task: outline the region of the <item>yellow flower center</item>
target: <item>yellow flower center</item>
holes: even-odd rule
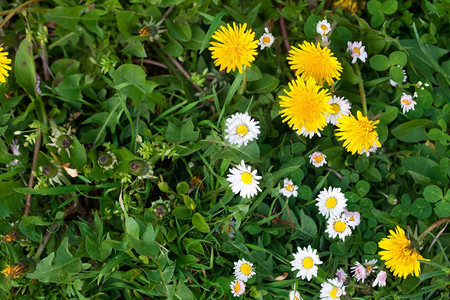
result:
[[[302,263],[304,268],[309,269],[313,267],[314,263],[313,259],[309,257],[306,257],[307,258],[303,259],[303,262]]]
[[[355,48],[354,46],[353,51],[359,55],[360,55],[360,49],[356,47]]]
[[[236,130],[236,133],[240,135],[241,136],[243,136],[247,134],[248,132],[248,127],[245,125],[239,125]]]
[[[316,155],[318,156],[314,156],[313,159],[314,159],[316,163],[320,163],[323,159],[323,156],[321,155]]]
[[[287,185],[286,187],[286,191],[287,190],[290,192],[292,192],[294,189],[292,185]]]
[[[329,28],[325,25],[323,23],[320,27],[324,32],[325,35],[325,31],[329,30],[327,29]]]
[[[334,103],[330,105],[332,106],[331,107],[333,111],[333,114],[336,114],[340,112],[340,106],[338,104]]]
[[[245,264],[242,264],[240,268],[241,272],[245,275],[249,275],[251,272],[252,268],[249,264],[243,263]]]
[[[367,266],[367,270],[369,273],[372,269],[372,266]]]
[[[263,43],[266,44],[270,44],[270,37],[268,36],[264,36],[263,39]]]
[[[354,221],[355,220],[353,216],[351,216],[350,219],[350,221]]]
[[[248,172],[244,172],[241,176],[241,180],[244,184],[248,184],[247,185],[252,183],[253,179],[253,178],[252,174]]]
[[[407,105],[410,105],[411,103],[412,102],[408,99],[402,99],[402,102]]]
[[[334,229],[338,232],[343,232],[346,228],[346,223],[339,220],[334,223]]]
[[[340,289],[338,288],[333,288],[330,292],[330,297],[334,299],[338,298],[340,296],[340,292],[339,294]]]
[[[294,299],[295,300],[301,300],[299,298],[295,296]]]
[[[234,287],[234,291],[237,293],[239,293],[241,289],[239,281],[238,283],[237,281]]]
[[[326,203],[325,203],[327,208],[330,209],[334,208],[337,204],[337,199],[333,197],[329,197],[326,201]]]

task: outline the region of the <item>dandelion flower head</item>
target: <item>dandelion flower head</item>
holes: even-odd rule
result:
[[[409,274],[418,277],[420,273],[420,264],[419,260],[428,260],[430,259],[425,259],[420,255],[416,249],[411,246],[411,242],[405,235],[405,231],[397,225],[395,232],[391,229],[388,237],[382,239],[378,244],[379,247],[385,251],[380,251],[381,260],[385,261],[386,267],[394,274],[392,275],[402,277],[405,279]]]
[[[6,77],[9,77],[8,70],[11,70],[11,66],[9,66],[11,63],[11,59],[7,58],[7,56],[8,52],[3,52],[4,47],[0,47],[0,83],[5,83],[6,81]]]
[[[370,120],[359,111],[357,113],[357,119],[353,115],[345,116],[339,120],[340,124],[337,124],[337,131],[336,136],[339,136],[338,140],[345,140],[343,145],[347,150],[353,154],[358,153],[360,154],[364,149],[370,149],[374,144],[379,147],[382,147],[378,139],[378,134],[375,129],[376,129],[376,124],[378,124],[380,120],[374,121]]]
[[[342,67],[340,63],[328,47],[321,48],[320,44],[315,45],[312,43],[306,41],[298,47],[293,46],[289,52],[288,59],[291,69],[296,71],[296,75],[304,74],[308,79],[309,77],[314,78],[321,86],[326,81],[329,85],[333,84],[335,80],[339,80]]]
[[[212,38],[218,42],[210,42],[211,45],[208,49],[212,52],[212,57],[216,66],[220,66],[220,71],[226,69],[226,73],[233,71],[237,68],[241,74],[244,66],[249,67],[254,60],[257,53],[256,49],[258,45],[258,40],[255,40],[255,33],[250,29],[246,31],[247,25],[246,23],[237,25],[233,21],[233,28],[227,23],[227,27],[223,26],[216,30]]]

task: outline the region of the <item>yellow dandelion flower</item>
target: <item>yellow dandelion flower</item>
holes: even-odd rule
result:
[[[19,235],[15,230],[11,231],[2,237],[2,242],[7,243],[11,243],[17,241],[19,237]]]
[[[336,124],[337,128],[336,131],[341,131],[336,133],[339,141],[344,140],[344,144],[343,145],[347,150],[353,154],[356,152],[360,154],[370,148],[374,146],[381,147],[375,125],[379,123],[379,120],[375,121],[371,121],[359,111],[357,113],[357,119],[353,115],[345,116],[339,119],[340,124]]]
[[[383,238],[378,244],[378,246],[387,251],[380,251],[381,259],[385,261],[386,267],[390,269],[394,276],[397,276],[405,278],[410,274],[414,276],[418,277],[420,273],[420,262],[417,260],[422,260],[429,261],[429,259],[424,259],[415,248],[411,247],[411,241],[406,238],[404,230],[397,225],[396,231],[390,230],[390,234],[387,238]]]
[[[298,46],[301,48],[292,47],[287,58],[291,67],[291,69],[296,71],[296,75],[302,74],[308,77],[312,77],[322,86],[325,80],[331,86],[334,82],[334,78],[339,81],[342,68],[340,63],[328,47],[321,48],[320,43],[316,46],[312,43],[305,41],[302,45]]]
[[[26,271],[26,264],[22,262],[21,262],[16,265],[12,266],[8,265],[6,267],[1,273],[10,278],[17,278],[23,273]]]
[[[356,0],[337,0],[339,1],[334,1],[333,6],[336,7],[341,7],[341,8],[350,12],[353,14],[359,14],[360,12],[358,5],[358,1]]]
[[[5,83],[6,81],[6,77],[9,77],[8,70],[11,70],[11,67],[8,65],[11,64],[11,59],[7,58],[7,56],[8,52],[3,52],[3,47],[0,47],[0,83]]]
[[[233,22],[233,28],[227,23],[227,27],[221,26],[220,29],[216,30],[212,38],[218,42],[210,42],[211,46],[208,48],[212,53],[212,58],[215,59],[214,63],[216,66],[220,66],[220,71],[226,68],[226,72],[229,73],[237,68],[241,74],[244,66],[250,67],[252,61],[254,61],[257,54],[256,48],[258,47],[258,40],[255,40],[255,33],[250,29],[246,31],[247,25],[246,23],[237,25]]]
[[[285,109],[280,111],[283,122],[287,122],[290,127],[298,131],[298,134],[302,134],[311,138],[316,133],[320,136],[319,130],[322,130],[326,125],[326,117],[334,111],[328,101],[331,96],[329,92],[321,88],[321,86],[317,85],[314,79],[306,79],[303,77],[299,77],[288,83],[290,91],[284,90],[287,96],[280,96],[280,107]]]

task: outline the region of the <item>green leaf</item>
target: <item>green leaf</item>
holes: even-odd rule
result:
[[[251,82],[248,85],[248,92],[251,93],[257,93],[259,94],[273,92],[277,87],[279,83],[279,79],[269,74],[263,73],[261,79]]]
[[[15,192],[14,189],[23,185],[20,181],[9,181],[7,182],[0,182],[0,220],[3,220],[11,214],[20,211],[23,207],[23,200],[25,199],[25,195]]]
[[[381,123],[388,124],[395,120],[398,114],[398,108],[394,106],[386,106],[385,110],[382,114],[379,119]]]
[[[138,20],[136,16],[135,17],[135,12],[123,10],[116,10],[115,12],[116,14],[117,26],[121,34],[127,39],[131,38],[134,36],[130,33],[133,32],[128,28],[131,26],[136,26],[134,25],[138,23]]]
[[[440,200],[444,199],[444,196],[442,191],[438,186],[434,185],[430,185],[426,187],[425,188],[423,194],[424,197],[426,201],[433,203],[437,202]]]
[[[33,96],[35,95],[36,81],[36,71],[35,64],[33,56],[33,46],[30,40],[24,39],[20,44],[18,49],[16,55],[14,62],[14,67],[15,77],[17,82],[29,95]]]
[[[370,63],[371,66],[374,70],[379,71],[383,71],[389,68],[390,64],[389,60],[386,56],[382,55],[376,55],[372,57],[371,56]]]
[[[318,16],[314,14],[311,14],[308,18],[304,26],[304,31],[305,35],[309,38],[314,38],[317,34],[316,28],[319,21],[320,23],[321,19],[319,16]]]
[[[194,126],[192,120],[190,119],[185,122],[186,123],[180,124],[181,123],[176,124],[171,122],[169,122],[165,135],[168,142],[173,142],[173,143],[189,141],[196,141],[199,137],[200,132],[194,130]]]
[[[180,43],[179,44],[176,40],[169,36],[167,44],[160,48],[163,50],[163,51],[175,57],[181,56],[183,52],[183,48]]]
[[[382,25],[385,20],[385,17],[383,13],[379,12],[377,13],[371,17],[370,22],[372,27],[376,28]]]
[[[362,173],[363,177],[371,181],[377,182],[381,182],[382,178],[380,171],[375,167],[369,167],[366,171]]]
[[[74,74],[66,76],[64,78],[58,85],[55,89],[56,93],[60,95],[63,99],[64,100],[70,102],[75,102],[78,100],[82,99],[82,95],[80,85],[80,81],[83,76],[83,74]]]
[[[196,51],[200,49],[205,39],[205,33],[200,26],[199,26],[195,24],[195,25],[192,26],[192,38],[187,42],[183,42],[183,44],[187,49],[194,50]]]
[[[412,120],[399,125],[390,131],[397,139],[398,139],[404,142],[414,143],[427,140],[427,135],[425,127],[433,121],[426,119],[418,119],[416,120]]]
[[[200,48],[200,52],[201,54],[208,45],[209,45],[210,41],[211,38],[214,33],[219,25],[219,23],[222,18],[226,13],[226,11],[222,11],[214,17],[214,19],[211,24]]]
[[[57,283],[72,282],[73,279],[72,276],[80,272],[83,266],[80,258],[74,256],[69,252],[68,247],[68,238],[65,238],[62,242],[56,253],[56,257],[54,252],[45,258],[37,265],[36,270],[32,273],[27,275],[28,278],[35,279],[45,283],[52,282]]]
[[[175,23],[168,19],[167,20],[166,18],[165,23],[171,36],[177,40],[183,42],[188,42],[192,37],[192,32],[189,23],[185,21],[180,21]]]
[[[367,2],[367,8],[368,12],[372,15],[374,15],[382,10],[382,5],[379,1],[375,0],[369,0],[371,1]]]
[[[420,219],[425,219],[429,217],[430,216],[432,212],[432,208],[429,202],[422,198],[418,198],[412,203],[411,210],[411,214],[416,217]]]
[[[398,6],[398,2],[395,0],[389,0],[385,2],[384,2],[382,6],[382,10],[384,14],[389,15],[394,14],[397,10]]]
[[[393,51],[389,56],[389,60],[391,65],[395,66],[396,65],[400,65],[398,66],[403,67],[405,66],[407,61],[407,57],[405,53],[402,51]]]
[[[56,23],[60,26],[70,31],[77,31],[76,27],[80,18],[81,14],[85,11],[86,7],[82,6],[64,7],[59,6],[44,14],[44,15],[47,20],[52,21]]]
[[[70,150],[71,155],[70,159],[71,163],[76,169],[81,170],[82,170],[85,165],[87,161],[87,157],[85,147],[80,143],[76,137],[74,137],[73,140],[73,144],[71,149]]]
[[[125,230],[127,234],[136,239],[139,240],[140,230],[139,226],[136,221],[133,218],[129,217],[126,221],[125,226]]]
[[[372,241],[368,241],[364,246],[364,251],[365,253],[374,255],[376,252],[378,248],[376,243]]]
[[[404,78],[404,74],[402,68],[396,66],[392,66],[390,69],[389,75],[392,80],[398,83],[400,83],[402,82]]]
[[[448,183],[448,179],[445,175],[441,170],[438,164],[432,160],[421,156],[417,156],[415,157],[407,157],[403,158],[402,163],[403,168],[410,174],[416,183],[421,184],[430,184],[432,183],[437,184],[444,185]]]
[[[450,216],[450,202],[444,199],[444,200],[439,201],[435,206],[434,211],[437,216],[442,218]]]
[[[47,226],[51,224],[51,223],[43,221],[41,217],[39,216],[23,216],[19,225],[19,228],[22,233],[31,240],[37,242],[41,242],[43,237],[43,230],[38,227],[41,226]]]
[[[206,222],[204,218],[201,214],[197,212],[197,213],[194,214],[192,218],[192,223],[199,231],[203,233],[207,233],[211,231],[210,230],[209,226]]]
[[[182,196],[184,203],[188,209],[189,208],[191,210],[195,210],[196,206],[196,205],[192,198],[188,196],[183,194]]]
[[[130,236],[130,238],[133,248],[141,255],[145,256],[149,256],[152,260],[156,260],[159,254],[159,245],[155,242],[156,235],[155,231],[152,225],[150,224],[149,224],[146,229],[146,230],[143,235],[141,240],[139,240],[139,237],[137,238],[133,237],[135,236]]]
[[[94,10],[89,11],[81,17],[81,20],[83,24],[87,29],[96,34],[99,38],[103,39],[104,38],[104,34],[102,30],[98,25],[99,18],[104,15],[107,14],[107,11],[96,9],[92,9]]]
[[[356,185],[356,189],[358,193],[361,197],[363,197],[369,192],[370,188],[370,184],[367,182],[363,180],[360,180]]]
[[[14,188],[14,191],[25,194],[52,195],[59,195],[76,192],[79,191],[88,191],[96,189],[96,187],[94,186],[82,185],[70,185],[68,186],[58,187],[54,187],[42,189],[36,189],[32,188],[20,187]]]

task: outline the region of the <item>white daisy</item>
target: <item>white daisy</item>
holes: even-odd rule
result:
[[[241,259],[234,263],[234,274],[237,279],[243,281],[243,282],[247,282],[249,278],[256,274],[253,269],[253,264],[249,262],[244,259]]]
[[[403,68],[402,70],[404,74],[403,82],[406,82],[408,77],[407,76],[406,72]],[[396,82],[391,79],[390,78],[389,83],[394,87],[396,87],[397,83],[398,82]],[[397,67],[400,67],[398,64]]]
[[[257,139],[257,136],[260,132],[259,127],[259,121],[254,120],[247,112],[244,113],[237,113],[226,120],[227,129],[224,131],[228,134],[224,137],[232,144],[236,144],[239,148],[243,143],[245,147],[249,141],[250,142]]]
[[[353,42],[353,43],[349,41],[347,51],[350,51],[351,53],[352,60],[352,64],[356,63],[357,59],[359,58],[362,62],[366,62],[366,58],[368,57],[367,53],[365,50],[365,46],[362,46],[362,42]]]
[[[299,134],[297,130],[297,134],[302,135],[311,139],[313,138],[316,133],[318,137],[321,137],[321,135],[318,129],[317,129],[314,131],[312,131],[306,130],[304,126],[303,125]],[[294,128],[294,130],[296,130],[299,128]]]
[[[335,238],[337,236],[344,241],[346,236],[350,236],[352,232],[350,227],[348,224],[348,219],[342,216],[339,217],[335,216],[330,216],[330,217],[327,221],[327,229],[324,231],[327,232],[331,238]]]
[[[269,31],[267,27],[264,28],[265,32],[260,38],[258,44],[261,48],[259,49],[263,50],[266,47],[270,48],[274,41],[274,37],[273,36]]]
[[[248,198],[252,197],[257,194],[258,191],[261,191],[258,180],[259,180],[263,177],[257,175],[257,170],[252,171],[250,166],[246,166],[243,160],[242,160],[240,165],[238,165],[234,168],[230,168],[230,174],[227,175],[227,179],[230,183],[231,188],[234,193],[239,195],[244,198]]]
[[[303,300],[303,299],[298,291],[291,291],[289,295],[289,300]]]
[[[376,259],[372,259],[374,260],[367,261],[367,258],[364,263],[365,268],[366,266],[367,275],[371,275],[369,274],[374,270],[378,268],[378,267],[374,265],[376,264],[378,260]]]
[[[340,299],[341,296],[345,295],[345,287],[343,286],[343,282],[341,282],[336,278],[331,279],[329,278],[326,283],[325,281],[321,284],[320,299],[325,300],[333,300]]]
[[[353,272],[353,277],[358,281],[362,280],[360,281],[364,282],[364,281],[368,276],[367,270],[366,269],[363,265],[358,262],[355,262],[355,267],[351,267],[351,271]]]
[[[347,200],[342,192],[340,188],[329,187],[328,190],[325,188],[320,192],[316,199],[317,202],[316,205],[319,209],[319,213],[328,218],[331,216],[340,216],[344,210],[347,205],[346,202]]]
[[[313,250],[310,245],[306,248],[305,246],[302,250],[299,246],[298,248],[298,252],[293,254],[294,260],[290,262],[293,267],[291,270],[293,271],[298,270],[296,277],[301,277],[304,281],[305,277],[309,282],[313,276],[316,277],[318,269],[317,265],[324,263],[320,259],[316,249]]]
[[[239,280],[236,280],[231,282],[230,287],[232,293],[234,297],[238,297],[245,293],[245,284],[243,281]]]
[[[285,178],[284,180],[284,184],[283,188],[279,190],[280,193],[287,197],[289,197],[293,195],[295,197],[297,197],[298,193],[297,190],[298,188],[299,187],[293,184],[292,180]]]
[[[340,282],[344,282],[348,276],[345,271],[341,268],[339,268],[336,272],[336,274],[335,274]]]
[[[326,159],[326,155],[320,152],[313,152],[309,157],[310,159],[310,163],[314,165],[316,168],[319,167],[320,167],[327,163]]]
[[[344,216],[344,217],[348,218],[348,225],[354,229],[360,224],[360,213],[355,211],[350,211],[344,210],[343,214]]]
[[[323,42],[325,42],[325,44],[328,40],[327,36],[330,32],[331,31],[331,27],[330,23],[326,20],[322,20],[317,24],[316,29],[317,33],[321,35]]]
[[[387,286],[386,285],[387,273],[385,271],[381,270],[377,275],[377,276],[372,285],[374,288],[377,285],[381,287]]]
[[[326,122],[335,125],[340,123],[338,120],[344,116],[348,116],[350,114],[351,106],[350,102],[346,99],[343,97],[338,97],[334,95],[333,97],[329,99],[329,105],[330,103],[333,111],[334,112],[326,117]]]
[[[403,111],[403,113],[408,112],[411,110],[415,111],[415,106],[417,103],[417,102],[413,100],[411,95],[404,93],[403,92],[400,101],[401,107]]]

